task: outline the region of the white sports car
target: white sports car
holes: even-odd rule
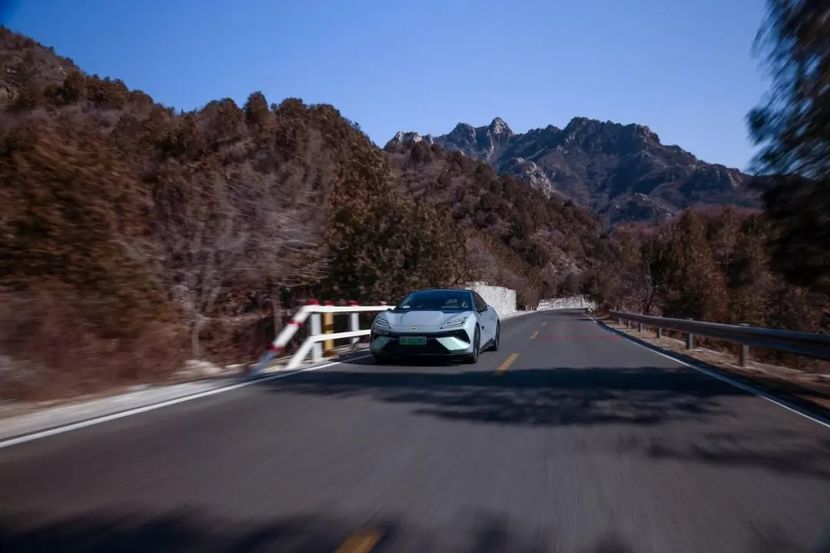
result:
[[[499,349],[500,333],[500,322],[496,310],[485,302],[478,293],[465,289],[432,289],[412,292],[392,310],[378,314],[371,327],[370,350],[377,362],[385,362],[401,356],[440,356],[461,359],[470,363],[477,362],[480,352],[488,348],[495,350]]]

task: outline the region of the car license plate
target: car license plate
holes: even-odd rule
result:
[[[424,336],[401,336],[399,339],[400,345],[409,346],[425,346],[427,343],[427,338]]]

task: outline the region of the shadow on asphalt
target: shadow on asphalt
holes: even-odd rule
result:
[[[600,325],[615,336],[635,342],[648,349],[661,354],[668,354],[673,358],[692,366],[702,367],[714,373],[723,375],[731,379],[768,392],[772,395],[781,397],[826,423],[830,424],[830,409],[815,401],[811,401],[802,397],[805,391],[803,385],[798,383],[791,383],[781,379],[770,378],[760,373],[751,378],[741,374],[729,371],[677,351],[667,350],[636,335],[626,333],[621,330],[600,322]],[[809,390],[809,395],[819,399],[830,400],[830,394],[826,393],[819,388],[815,387]]]
[[[336,550],[351,536],[372,531],[380,538],[371,552],[376,553],[399,551],[424,552],[451,551],[461,553],[539,553],[551,551],[551,546],[536,532],[520,532],[495,514],[478,514],[456,528],[455,535],[422,530],[386,520],[367,524],[314,516],[296,516],[254,525],[248,522],[220,520],[188,511],[152,517],[133,514],[120,516],[96,514],[33,526],[15,522],[15,517],[0,517],[0,550],[19,552],[105,552],[189,551],[232,552],[275,551],[287,553],[328,553]],[[597,540],[594,545],[577,551],[586,553],[632,553],[632,549],[615,535],[607,535]],[[365,550],[352,548],[348,551]]]
[[[129,553],[194,551],[207,552],[234,552],[329,553],[337,550],[351,537],[373,533],[379,538],[371,553],[409,552],[498,553],[538,553],[558,551],[561,541],[554,536],[543,537],[538,532],[516,529],[496,514],[477,514],[453,527],[453,534],[422,529],[387,520],[365,522],[349,521],[322,516],[298,516],[257,523],[223,520],[203,515],[191,510],[151,516],[132,513],[123,515],[93,514],[40,524],[21,523],[22,516],[0,516],[0,551],[22,553],[59,551],[64,553],[119,552]],[[745,550],[755,553],[830,553],[829,533],[818,546],[805,549],[794,544],[787,531],[776,525],[758,525]],[[579,553],[635,553],[635,549],[617,534],[610,532],[594,539],[592,544],[567,550]],[[351,547],[343,551],[370,551]]]
[[[344,397],[364,397],[376,401],[410,404],[416,407],[415,413],[449,419],[466,420],[495,424],[568,426],[572,425],[621,424],[656,425],[675,420],[725,414],[729,412],[720,401],[724,396],[744,396],[744,392],[713,379],[685,371],[668,373],[664,369],[574,368],[511,370],[501,376],[494,376],[492,371],[437,372],[410,370],[419,363],[409,363],[397,371],[390,368],[388,372],[336,371],[316,371],[299,374],[290,379],[263,383],[276,393],[295,393]]]
[[[748,433],[743,425],[730,432],[742,404],[732,401],[749,395],[735,387],[698,373],[684,370],[668,371],[663,368],[571,368],[511,370],[499,377],[490,371],[437,372],[443,370],[412,370],[421,365],[417,362],[382,372],[345,371],[320,371],[298,374],[294,378],[262,384],[277,394],[303,394],[342,398],[358,398],[413,407],[410,413],[448,420],[500,425],[564,427],[586,427],[604,425],[630,425],[642,427],[657,427],[668,423],[691,422],[696,424],[678,433],[677,426],[632,444],[620,435],[613,445],[620,449],[635,449],[652,458],[740,468],[758,468],[776,473],[829,480],[830,476],[830,441],[805,434],[767,428],[763,433]]]
[[[777,473],[786,473],[826,480],[830,480],[830,440],[823,440],[818,442],[792,441],[797,438],[782,438],[784,446],[771,449],[767,443],[768,437],[744,436],[737,434],[724,434],[716,438],[709,437],[701,444],[687,444],[683,447],[654,443],[647,450],[649,457],[660,459],[670,459],[700,462],[706,464],[733,467],[761,468]]]

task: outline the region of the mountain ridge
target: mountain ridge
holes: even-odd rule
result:
[[[499,173],[512,175],[549,195],[555,195],[588,208],[612,226],[627,223],[670,219],[685,208],[718,205],[731,205],[746,208],[758,207],[758,200],[748,186],[751,177],[736,169],[705,162],[678,146],[662,144],[658,135],[646,125],[624,124],[575,116],[563,129],[550,125],[516,134],[501,117],[496,117],[487,125],[475,127],[467,123],[459,123],[447,134],[436,136],[414,132],[398,132],[386,145],[425,141],[488,163]]]

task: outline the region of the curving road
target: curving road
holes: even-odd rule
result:
[[[830,546],[830,428],[666,358],[602,328],[586,315],[542,312],[503,322],[502,351],[484,354],[477,365],[376,366],[362,358],[0,450],[0,551],[187,551],[490,552],[807,552]]]

